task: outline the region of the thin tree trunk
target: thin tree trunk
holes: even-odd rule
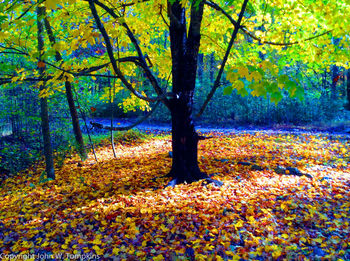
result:
[[[346,109],[349,110],[350,110],[350,69],[348,69],[347,72],[347,79],[346,88],[347,102]]]
[[[69,81],[65,81],[66,96],[69,107],[71,118],[72,120],[73,130],[77,144],[77,148],[82,160],[88,159],[87,158],[87,154],[83,138],[78,115],[75,104],[72,90],[72,86],[70,82]],[[44,18],[46,31],[48,35],[51,45],[54,45],[56,42],[49,22],[47,18],[46,17]],[[64,60],[63,59],[61,55],[57,50],[55,56],[57,62]]]
[[[71,83],[68,81],[65,82],[66,95],[67,101],[69,105],[70,113],[72,121],[73,129],[75,137],[77,144],[77,148],[81,157],[83,161],[87,159],[87,154],[85,146],[81,129],[78,115],[74,101],[74,97],[73,95]]]
[[[113,123],[114,119],[113,107],[114,102],[115,84],[115,79],[113,82],[113,98],[112,95],[112,88],[110,88],[110,101],[111,119],[110,121],[111,125],[110,135],[111,139],[112,149],[114,157],[115,158],[117,157],[114,143]]]
[[[46,97],[40,97],[41,114],[42,130],[44,145],[44,153],[45,157],[46,169],[47,178],[55,179],[54,165],[53,158],[53,154],[51,145],[50,132],[49,124],[48,105]],[[42,18],[45,12],[45,7],[37,7],[37,21],[38,33],[37,31],[38,45],[39,59],[38,66],[40,77],[43,77],[45,72],[45,65],[41,59],[44,49],[43,26]],[[40,86],[40,90],[45,90],[45,82],[42,82]]]
[[[80,109],[81,116],[84,122],[87,133],[92,149],[96,162],[98,162],[97,156],[96,153],[93,142],[92,141],[89,128],[88,127],[87,122],[83,108],[80,106],[78,94],[75,89],[76,88],[72,88],[75,94],[76,98],[77,104]]]

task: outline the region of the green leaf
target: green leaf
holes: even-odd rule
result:
[[[288,80],[289,82],[289,77],[286,75],[281,75],[277,78],[279,79],[277,80],[279,84],[285,84]]]
[[[269,83],[265,81],[265,82],[262,83],[265,84],[267,92],[272,93],[277,92],[279,91],[278,86],[279,85],[275,82]]]
[[[244,88],[240,88],[242,89],[237,89],[237,93],[243,97],[247,96],[249,94],[247,90]]]
[[[239,80],[238,81],[237,80],[233,86],[233,88],[237,89],[238,90],[244,89],[245,85],[243,81]]]
[[[7,18],[6,16],[0,16],[0,23],[4,22]]]
[[[231,94],[233,90],[232,86],[228,86],[223,90],[223,94],[226,95],[231,95]]]
[[[291,97],[295,97],[295,95],[297,88],[297,84],[293,81],[287,81],[285,84],[287,90],[290,96]]]
[[[248,2],[247,4],[247,8],[250,12],[254,12],[255,10],[251,2]]]
[[[281,92],[275,92],[271,94],[271,99],[270,97],[271,102],[275,103],[276,105],[282,100],[283,96]]]
[[[267,92],[264,86],[264,84],[260,83],[255,83],[251,85],[251,88],[254,90],[250,93],[254,96],[260,97],[261,96],[266,96]]]
[[[304,88],[303,88],[299,86],[298,85],[295,93],[295,97],[301,101],[303,101],[305,97],[305,95]]]

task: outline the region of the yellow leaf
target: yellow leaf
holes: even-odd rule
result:
[[[221,256],[217,255],[216,256],[216,260],[219,261],[223,261],[224,260]]]
[[[46,8],[49,9],[56,9],[56,5],[60,2],[57,0],[46,0],[45,3]]]
[[[281,237],[285,239],[288,239],[289,237],[289,235],[287,234],[282,234]]]
[[[259,82],[262,78],[261,74],[257,71],[253,71],[255,72],[252,72],[251,77],[257,82]]]
[[[293,215],[285,217],[284,219],[287,220],[293,220],[297,217],[296,216],[294,213]]]
[[[121,250],[117,248],[113,248],[112,252],[114,255],[118,255],[120,251]]]
[[[281,249],[280,251],[279,249],[277,250],[272,253],[272,257],[275,258],[277,258],[282,255]]]
[[[323,241],[323,239],[321,238],[317,238],[312,240],[314,241],[321,244]]]
[[[235,224],[234,225],[236,229],[242,227],[243,226],[243,222],[244,221],[240,220]]]
[[[104,254],[104,250],[99,247],[99,246],[96,245],[92,247],[95,251],[97,255],[103,255]]]
[[[160,261],[165,260],[162,254],[160,254],[155,257],[153,257],[153,260],[156,261]]]
[[[98,245],[102,243],[100,239],[99,238],[95,238],[93,242],[92,243],[96,245]]]
[[[247,68],[248,67],[242,66],[238,68],[238,73],[242,79],[244,77],[248,78],[249,76],[249,72]]]
[[[343,195],[339,194],[335,195],[335,198],[338,199],[342,199],[343,197]]]
[[[43,243],[42,242],[41,247],[45,247],[49,245],[49,243],[47,241]]]
[[[255,225],[256,221],[253,216],[249,216],[248,218],[248,222],[253,225],[254,223]]]

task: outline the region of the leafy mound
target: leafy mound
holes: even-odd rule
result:
[[[57,260],[60,254],[69,259],[73,254],[102,260],[114,256],[118,259],[141,260],[226,260],[253,259],[260,260],[285,258],[289,260],[323,257],[329,259],[337,257],[345,260],[350,258],[349,214],[350,208],[350,161],[349,141],[309,135],[278,135],[262,133],[234,135],[229,136],[212,132],[214,138],[200,142],[199,159],[201,168],[215,179],[223,181],[223,186],[206,185],[201,182],[179,185],[174,188],[165,187],[169,180],[161,177],[171,169],[171,159],[168,155],[172,145],[169,136],[153,138],[141,143],[126,146],[118,145],[116,149],[117,158],[113,158],[110,146],[97,148],[98,163],[94,162],[91,154],[88,161],[80,163],[77,156],[67,159],[61,169],[57,171],[57,180],[44,183],[39,182],[43,166],[29,170],[30,175],[7,179],[0,190],[0,252],[7,254],[26,254],[45,255]],[[273,171],[277,166],[297,168],[304,173],[310,174],[312,179],[303,176],[281,175]],[[238,162],[251,162],[265,169],[254,169]]]

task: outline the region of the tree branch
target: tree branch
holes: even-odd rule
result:
[[[120,23],[126,30],[127,31],[127,35],[134,46],[138,55],[140,60],[140,64],[142,68],[146,74],[149,80],[158,96],[167,107],[169,107],[169,103],[166,97],[158,83],[157,79],[154,76],[146,62],[146,56],[143,54],[141,49],[133,33],[125,21],[124,21]],[[90,5],[94,3],[99,6],[107,12],[114,18],[116,19],[121,18],[120,16],[116,14],[113,10],[97,0],[87,0],[92,3]],[[103,26],[101,22],[100,22],[107,37],[109,39],[108,35]],[[113,66],[113,62],[111,61],[112,62],[112,66]],[[97,12],[96,10],[96,14],[97,16]],[[106,39],[104,35],[105,41]],[[102,33],[101,29],[100,32]]]
[[[245,0],[242,7],[241,11],[239,15],[238,21],[236,21],[224,10],[220,6],[215,3],[211,1],[206,1],[205,4],[224,14],[230,21],[234,26],[234,31],[230,40],[230,42],[225,54],[225,56],[221,64],[219,72],[212,88],[200,110],[196,116],[199,117],[201,116],[209,102],[212,98],[215,92],[220,85],[220,81],[223,71],[225,65],[231,48],[235,39],[239,29],[240,29],[246,34],[255,40],[262,44],[267,44],[281,46],[289,46],[298,44],[304,41],[308,41],[327,34],[333,30],[330,30],[324,33],[299,41],[287,43],[278,43],[267,41],[261,40],[263,39],[258,38],[241,25],[241,15],[243,16],[242,9],[244,12],[245,6],[249,0]],[[244,5],[244,10],[243,8]]]
[[[15,54],[30,56],[29,55],[29,54],[19,49],[12,47],[7,47],[1,44],[0,43],[0,48],[4,49],[5,50],[12,50],[18,53]]]
[[[49,80],[53,78],[50,76],[42,78],[24,78],[18,81],[36,82],[44,81],[44,82]],[[0,78],[0,85],[6,84],[8,83],[12,83],[12,78]]]
[[[110,39],[106,30],[103,25],[95,7],[95,3],[98,3],[105,7],[104,9],[108,12],[115,18],[120,18],[114,13],[115,12],[103,4],[96,0],[88,0],[91,12],[93,16],[97,26],[103,37],[106,45],[106,49],[114,71],[115,73],[120,79],[127,89],[137,97],[146,101],[150,102],[154,102],[160,100],[166,100],[164,95],[158,97],[154,99],[143,95],[134,89],[132,85],[128,82],[124,75],[117,66],[117,62],[114,56],[113,49]],[[139,49],[138,53],[141,60],[145,67],[148,67],[142,54],[143,53],[139,53]],[[127,26],[126,28],[130,31],[130,30]],[[129,32],[128,34],[130,39]]]
[[[71,74],[75,76],[97,76],[97,74],[89,74],[91,73],[99,70],[108,66],[111,63],[106,63],[101,65],[95,66],[88,68],[86,68],[79,70],[76,72],[64,69],[61,67],[57,66],[50,62],[44,61],[45,63],[46,64],[50,66],[63,72]],[[115,60],[118,62],[132,62],[138,65],[137,59],[139,58],[137,57],[129,56],[131,57],[125,57],[118,59]],[[118,76],[104,75],[98,75],[102,77],[113,78],[119,78]]]
[[[160,5],[160,9],[159,13],[163,21],[168,28],[170,27],[169,23],[168,23],[163,15],[163,11],[162,13],[163,9],[163,5]]]
[[[240,29],[247,35],[261,44],[266,44],[278,46],[289,46],[298,44],[304,41],[309,41],[322,36],[329,33],[334,30],[329,30],[321,34],[307,38],[301,41],[298,41],[286,43],[281,43],[269,41],[265,41],[257,37],[251,32],[248,31],[245,27],[241,26]],[[211,1],[206,1],[205,4],[220,12],[229,19],[230,23],[231,22],[235,27],[237,23],[225,10],[215,3]]]
[[[200,110],[196,116],[198,117],[201,116],[205,109],[207,105],[213,96],[215,92],[220,85],[220,81],[230,52],[234,42],[237,36],[238,32],[241,27],[241,23],[248,1],[249,0],[244,0],[238,19],[238,20],[234,25],[234,30],[233,32],[225,54],[223,59],[221,63],[220,69],[216,78],[213,86],[205,101]]]

